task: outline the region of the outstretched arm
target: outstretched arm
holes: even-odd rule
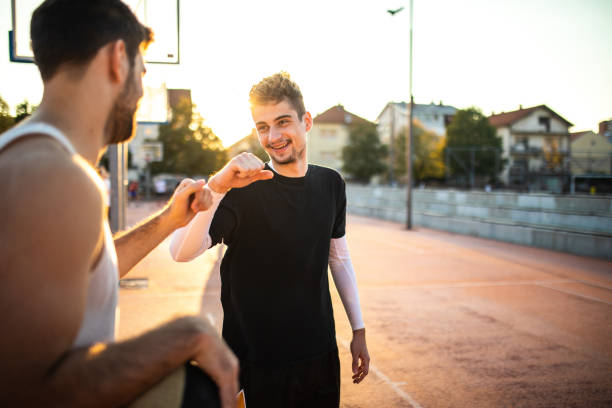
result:
[[[353,331],[353,338],[351,342],[353,381],[355,384],[360,382],[368,375],[370,358],[367,347],[365,333],[365,328],[362,316],[355,274],[352,264],[345,235],[343,237],[331,240],[330,244],[329,263],[333,279],[342,301]]]
[[[208,209],[212,203],[212,198],[209,190],[205,188],[204,180],[195,181],[190,179],[184,179],[179,185],[167,205],[162,209],[130,230],[118,233],[115,237],[115,244],[118,260],[120,278],[126,274],[144,257],[176,229],[187,224],[195,217],[198,212]]]
[[[211,245],[211,238],[209,234],[210,226],[220,202],[225,195],[212,191],[209,186],[204,187],[211,192],[212,200],[212,204],[208,209],[197,214],[189,224],[176,230],[172,235],[170,243],[170,252],[173,259],[179,262],[187,262],[192,260],[207,250]]]
[[[177,230],[172,236],[170,250],[173,259],[180,262],[190,261],[201,254],[211,246],[211,239],[208,232],[218,206],[227,191],[233,188],[241,188],[259,180],[266,180],[273,177],[273,172],[264,169],[264,163],[251,153],[242,153],[231,160],[217,173],[212,176],[206,189],[210,189],[213,203],[209,209],[200,213],[186,226]]]

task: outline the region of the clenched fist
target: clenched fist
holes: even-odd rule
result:
[[[250,153],[245,152],[233,158],[217,173],[209,179],[209,188],[218,193],[225,193],[230,189],[244,187],[256,181],[271,179],[273,176],[273,172],[269,170],[264,170],[264,163],[256,156]]]

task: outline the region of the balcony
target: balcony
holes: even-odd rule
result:
[[[510,148],[510,153],[514,155],[535,156],[545,155],[556,154],[563,156],[568,156],[570,153],[568,149],[559,149],[555,151],[551,151],[548,149],[542,149],[542,147],[536,146],[526,146],[523,144],[516,144]]]
[[[517,144],[513,146],[510,149],[511,154],[518,155],[539,155],[542,153],[542,149],[539,147],[533,147],[527,146],[524,144]]]

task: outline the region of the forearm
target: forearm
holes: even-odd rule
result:
[[[120,278],[126,274],[143,258],[165,239],[175,228],[169,221],[167,216],[168,206],[164,208],[143,221],[134,227],[126,231],[121,232],[115,235],[114,241],[117,253]]]
[[[355,274],[352,264],[345,237],[336,239],[332,239],[330,243],[330,250],[329,263],[333,279],[354,332],[365,327],[362,316]]]
[[[105,345],[99,344],[86,349],[81,349],[70,352],[45,379],[37,394],[40,404],[65,407],[71,406],[104,407],[122,406],[135,398],[197,354],[201,350],[205,349],[212,333],[212,329],[202,323],[198,318],[186,317],[168,323],[139,337],[122,342]]]
[[[176,261],[183,262],[190,261],[201,254],[211,246],[211,240],[209,234],[209,230],[216,211],[220,203],[224,196],[224,194],[217,193],[211,189],[212,197],[212,205],[207,210],[199,212],[189,224],[184,227],[177,229],[172,235],[170,246],[170,251],[172,258]]]

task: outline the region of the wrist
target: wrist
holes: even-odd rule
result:
[[[365,338],[365,327],[364,327],[357,329],[353,330],[353,337],[364,336]]]
[[[198,316],[184,316],[170,323],[172,325],[174,325],[177,335],[182,335],[186,342],[186,349],[189,350],[190,358],[194,358],[200,353],[210,347],[211,343],[211,336],[215,335],[214,329]]]
[[[173,219],[171,215],[171,206],[168,202],[160,211],[157,216],[159,228],[169,234],[181,226],[178,221]]]
[[[219,181],[219,178],[216,174],[209,179],[207,186],[214,192],[220,194],[225,194],[230,188],[221,184]]]

